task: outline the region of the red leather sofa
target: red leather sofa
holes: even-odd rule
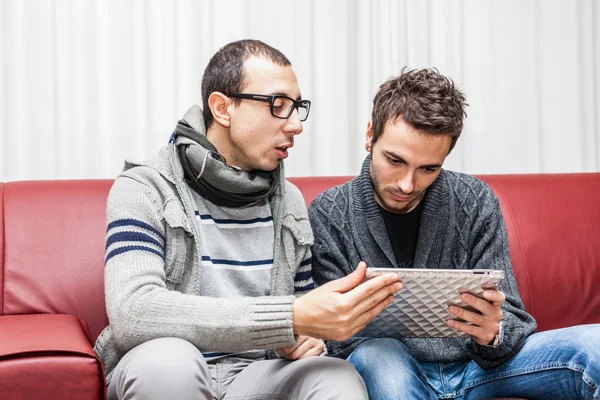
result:
[[[105,203],[112,181],[89,180],[85,181],[35,181],[0,183],[0,399],[105,399],[105,381],[102,366],[92,349],[95,339],[108,322],[104,305],[103,272],[105,229]],[[600,279],[600,173],[581,174],[511,175],[481,176],[499,197],[508,232],[511,257],[522,298],[528,311],[538,320],[539,331],[600,321],[600,291],[596,288]],[[347,181],[349,177],[290,178],[301,189],[308,204],[322,190]]]

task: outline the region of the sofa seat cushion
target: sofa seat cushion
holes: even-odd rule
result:
[[[10,315],[0,316],[0,383],[3,398],[34,399],[105,399],[105,382],[102,364],[91,347],[87,325],[75,316],[67,315],[35,314],[31,315]]]

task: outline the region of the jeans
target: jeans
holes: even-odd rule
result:
[[[414,399],[482,399],[506,397],[523,397],[529,399],[591,399],[600,400],[599,385],[600,380],[600,324],[579,326],[537,333],[527,338],[523,348],[512,358],[497,368],[484,370],[473,361],[466,361],[447,363],[432,363],[418,362],[401,341],[389,338],[372,339],[358,346],[348,358],[364,379],[371,400]]]

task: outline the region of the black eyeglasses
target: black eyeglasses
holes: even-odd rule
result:
[[[297,109],[301,121],[306,121],[309,114],[311,103],[309,100],[295,100],[289,97],[281,95],[266,95],[242,93],[234,93],[226,95],[229,97],[268,102],[270,105],[270,110],[272,115],[277,118],[286,119],[290,117],[295,109]]]

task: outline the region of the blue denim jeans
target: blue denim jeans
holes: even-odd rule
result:
[[[499,367],[485,370],[472,361],[445,363],[430,363],[418,362],[401,341],[389,338],[370,340],[358,346],[348,358],[364,379],[371,400],[414,399],[480,399],[508,397],[523,397],[529,399],[591,399],[600,400],[598,385],[600,381],[600,323],[541,332],[530,336],[518,354]]]

